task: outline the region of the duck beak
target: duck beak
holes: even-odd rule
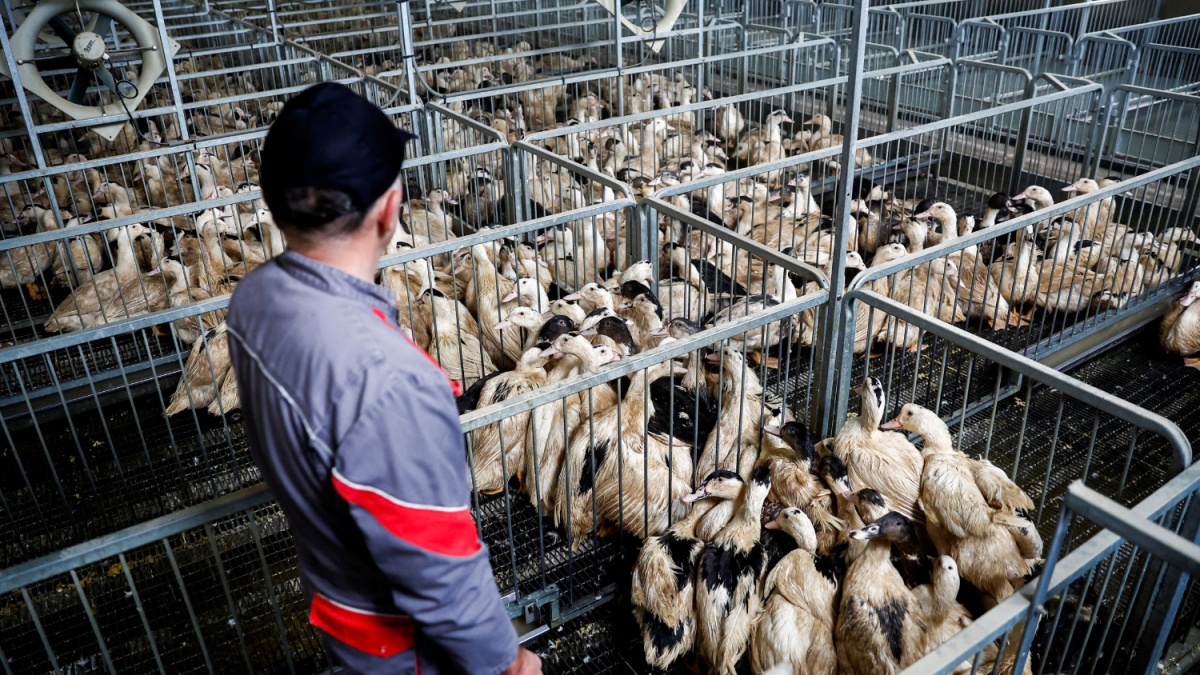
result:
[[[692,503],[704,498],[710,496],[707,487],[703,486],[691,494],[684,496],[681,500],[685,503]]]
[[[1010,199],[1010,201],[1015,201],[1027,198],[1027,191],[1023,191]]]
[[[689,373],[686,367],[679,365],[675,365],[672,372],[676,377],[680,377],[685,376]]]
[[[762,427],[762,431],[763,431],[773,436],[780,437],[780,428],[776,425],[770,425]]]
[[[721,363],[721,355],[717,353],[711,353],[704,358],[707,363]]]
[[[780,193],[776,192],[771,194],[768,198],[767,202],[771,202],[780,201],[781,197]]]
[[[777,520],[773,520],[763,525],[765,529],[777,530],[780,529],[779,525]]]
[[[662,181],[660,177],[656,177],[647,183],[648,186],[658,186],[662,184]]]
[[[892,430],[897,430],[902,429],[902,425],[899,416],[892,420],[887,422],[880,425],[879,429]]]
[[[581,299],[581,296],[579,292],[575,292],[563,297],[562,299],[568,301],[577,301]]]
[[[599,334],[595,328],[590,328],[580,332],[579,334],[584,337],[588,337],[593,336]]]
[[[545,358],[551,358],[559,353],[557,349],[552,346],[541,352],[541,356]]]
[[[542,318],[547,320],[555,316],[555,313],[551,310],[547,310],[542,314]]]
[[[1078,192],[1078,187],[1073,184],[1062,188],[1063,192],[1071,193]]]
[[[502,299],[502,302],[510,302],[516,299],[519,295],[518,290],[514,289],[513,291]]]
[[[1198,299],[1200,299],[1200,292],[1194,290],[1190,291],[1180,299],[1180,306],[1187,307],[1194,303]]]
[[[648,335],[653,336],[665,336],[669,334],[669,329],[664,326],[649,332]]]
[[[609,363],[614,363],[622,359],[624,357],[619,353],[613,350]]]
[[[514,325],[511,320],[505,319],[495,324],[493,328],[496,330],[500,330],[511,327]]]
[[[921,213],[913,215],[913,218],[920,219],[924,219],[930,217],[930,213],[928,210]]]
[[[860,540],[868,540],[872,537],[869,537],[865,530],[853,530],[849,532],[849,537],[853,539]]]
[[[451,197],[447,196],[443,200],[445,204],[453,205],[458,205],[458,200]]]

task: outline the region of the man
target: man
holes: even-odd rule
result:
[[[304,585],[311,602],[310,622],[321,629],[330,658],[351,673],[448,673],[531,675],[541,672],[539,658],[519,646],[494,581],[488,557],[469,512],[470,482],[452,385],[438,366],[400,331],[392,293],[373,283],[379,258],[392,238],[403,199],[399,179],[407,135],[377,108],[339,84],[325,83],[306,90],[287,104],[269,132],[262,152],[261,185],[266,201],[288,243],[288,251],[247,275],[232,298],[228,319],[229,340],[253,456],[289,519]]]

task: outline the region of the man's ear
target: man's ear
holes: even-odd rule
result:
[[[402,188],[392,188],[384,195],[380,211],[374,224],[377,229],[377,234],[380,239],[386,239],[390,241],[398,224],[403,198]]]

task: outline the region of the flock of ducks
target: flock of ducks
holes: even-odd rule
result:
[[[712,673],[765,673],[888,675],[899,672],[970,624],[973,618],[1011,595],[1038,571],[1043,544],[1031,517],[1033,502],[1004,472],[987,461],[973,459],[955,448],[948,426],[932,411],[907,403],[895,419],[880,425],[886,405],[883,384],[868,377],[857,390],[862,397],[862,415],[848,421],[833,437],[815,445],[803,424],[793,421],[765,426],[761,453],[736,471],[716,469],[683,502],[691,507],[662,533],[646,538],[635,564],[630,593],[649,665],[664,670],[693,651]],[[993,643],[984,650],[980,670],[1011,673],[1015,649],[1002,655]],[[920,451],[898,430],[925,438]],[[970,673],[974,661],[965,661],[953,672]]]

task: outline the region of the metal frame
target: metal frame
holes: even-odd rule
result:
[[[461,20],[436,19],[429,4],[348,3],[330,8],[344,16],[315,17],[305,5],[239,2],[152,3],[162,36],[175,29],[196,33],[176,37],[210,43],[190,57],[257,52],[268,56],[255,70],[287,72],[317,63],[319,77],[354,83],[371,99],[422,132],[421,153],[405,169],[425,187],[447,186],[458,169],[484,163],[507,184],[499,226],[384,256],[380,270],[442,260],[475,243],[496,246],[505,238],[529,242],[540,232],[608,220],[625,226],[629,261],[658,254],[660,220],[675,222],[702,241],[719,238],[766,270],[774,266],[815,283],[818,291],[753,311],[680,340],[461,417],[468,438],[490,426],[619,382],[624,377],[813,311],[818,314],[818,342],[807,358],[788,352],[782,373],[761,376],[766,390],[781,390],[785,409],[830,432],[845,419],[854,362],[850,325],[858,305],[901,319],[964,353],[987,359],[1016,379],[996,382],[990,396],[970,396],[973,360],[962,400],[954,401],[960,425],[1009,399],[1051,388],[1081,406],[1116,418],[1136,431],[1128,455],[1141,443],[1137,429],[1163,440],[1169,451],[1154,456],[1180,473],[1128,512],[1096,506],[1079,488],[1067,491],[1066,507],[1125,533],[1171,562],[1195,564],[1194,550],[1147,527],[1130,534],[1135,518],[1158,518],[1200,484],[1187,441],[1175,425],[1011,351],[869,290],[869,283],[1115,196],[1127,211],[1138,207],[1121,193],[1157,184],[1188,187],[1171,208],[1194,217],[1200,163],[1194,138],[1159,134],[1149,144],[1156,150],[1171,142],[1170,164],[1139,148],[1121,153],[1134,178],[868,271],[846,288],[843,275],[854,178],[884,181],[921,170],[945,176],[967,156],[951,151],[959,139],[1013,138],[1012,172],[995,172],[980,160],[974,170],[979,188],[1000,174],[1010,191],[1034,177],[1065,181],[1080,166],[1097,170],[1132,133],[1152,133],[1140,111],[1200,104],[1186,91],[1166,92],[1127,82],[1106,91],[1100,84],[1037,72],[1065,64],[1053,54],[1066,45],[1079,63],[1096,45],[1114,43],[1139,51],[1125,66],[1145,66],[1150,54],[1185,60],[1195,56],[1189,47],[1114,37],[1186,23],[1182,20],[1131,25],[1144,17],[1119,0],[1098,0],[1056,8],[1039,0],[1010,0],[989,19],[953,13],[977,3],[926,0],[876,7],[859,0],[852,7],[787,0],[781,20],[771,3],[696,2],[677,30],[652,38],[624,37],[615,18],[556,21],[545,13],[570,13],[591,4],[519,3],[470,2]],[[242,589],[266,590],[252,621],[278,634],[277,666],[295,672],[312,635],[285,626],[285,595],[294,576],[274,574],[272,543],[285,527],[261,514],[270,497],[249,468],[238,467],[227,415],[215,426],[196,423],[197,436],[223,437],[235,464],[232,476],[202,488],[178,511],[6,568],[0,594],[17,590],[52,669],[61,670],[40,603],[55,578],[73,587],[109,672],[122,666],[86,574],[89,567],[114,558],[145,633],[147,666],[169,671],[171,648],[153,632],[155,608],[137,568],[147,547],[162,548],[205,665],[213,673],[226,655],[212,654],[197,593],[221,587],[221,612],[232,621],[246,666],[251,667]],[[793,103],[806,95],[837,119],[846,144],[687,183],[637,202],[628,185],[540,146],[568,135],[775,98]],[[886,158],[881,163],[827,177],[815,188],[833,194],[836,223],[830,278],[799,260],[699,218],[671,203],[671,198],[837,159],[846,167],[866,148]],[[532,89],[593,83],[639,74],[683,73],[711,62],[740,63],[741,88],[717,99],[539,133],[512,144],[500,133],[450,106]],[[506,487],[498,498],[476,497],[474,508],[483,536],[501,541],[493,561],[512,614],[539,624],[525,642],[610,600],[615,592],[594,573],[613,551],[593,536],[576,553],[543,528],[516,524],[524,499]],[[52,367],[55,402],[69,421],[82,404],[102,409],[111,393],[132,398],[135,383],[158,392],[172,372],[185,369],[180,349],[130,362],[118,354],[116,368],[94,369],[82,350],[133,333],[145,344],[152,329],[226,308],[228,295],[0,349],[0,366],[65,350],[79,350],[85,376],[67,383]],[[516,39],[498,25],[509,18],[558,35],[533,55],[564,55],[589,45],[612,44],[612,61],[509,86],[440,95],[429,88],[423,74],[498,62],[500,54],[437,64],[416,62],[444,39],[412,40],[410,30],[492,24],[492,29],[458,38]],[[20,86],[14,91],[39,168],[0,178],[0,185],[40,183],[54,201],[53,179],[86,169],[102,170],[178,153],[194,177],[198,150],[261,142],[265,129],[198,137],[188,113],[255,99],[250,93],[186,103],[182,92],[211,74],[228,75],[234,68],[180,74],[174,67],[158,85],[172,104],[135,111],[135,119],[175,120],[182,138],[166,147],[60,167],[50,166],[39,138],[100,123],[36,123]],[[1122,541],[1105,531],[1057,561],[1071,519],[1065,510],[1043,581],[1010,598],[909,670],[944,674],[1025,619],[1021,658],[1027,653],[1041,603],[1095,569]],[[261,195],[253,192],[163,207],[106,222],[0,240],[0,254],[138,223],[252,201]],[[1138,583],[1139,638],[1154,656],[1161,651],[1187,580],[1164,565],[1152,590]],[[609,188],[615,198],[530,218],[528,181],[543,164],[561,178]],[[1169,294],[1193,274],[1186,270],[1136,304],[1098,315],[1036,357],[1085,343]],[[350,40],[362,29],[341,26],[353,18],[373,21],[370,32],[399,35],[398,43],[319,53],[306,46]],[[214,584],[189,588],[184,547],[206,540]],[[258,553],[250,575],[225,561],[216,539],[235,536]],[[336,57],[381,59],[396,52],[395,68],[369,76]],[[1066,129],[1069,148],[1054,162],[1042,161],[1052,134]],[[666,40],[669,49],[630,68],[639,43]],[[23,412],[37,425],[41,412],[21,380]],[[1153,613],[1144,606],[1160,592],[1173,594],[1165,612]],[[950,50],[949,59],[912,50],[918,42]],[[260,93],[285,97],[303,87],[290,84]],[[536,565],[518,557],[518,545],[538,552]],[[84,391],[79,399],[65,396],[65,384]],[[751,410],[747,418],[765,419],[765,410]],[[795,68],[800,52],[813,60]]]

